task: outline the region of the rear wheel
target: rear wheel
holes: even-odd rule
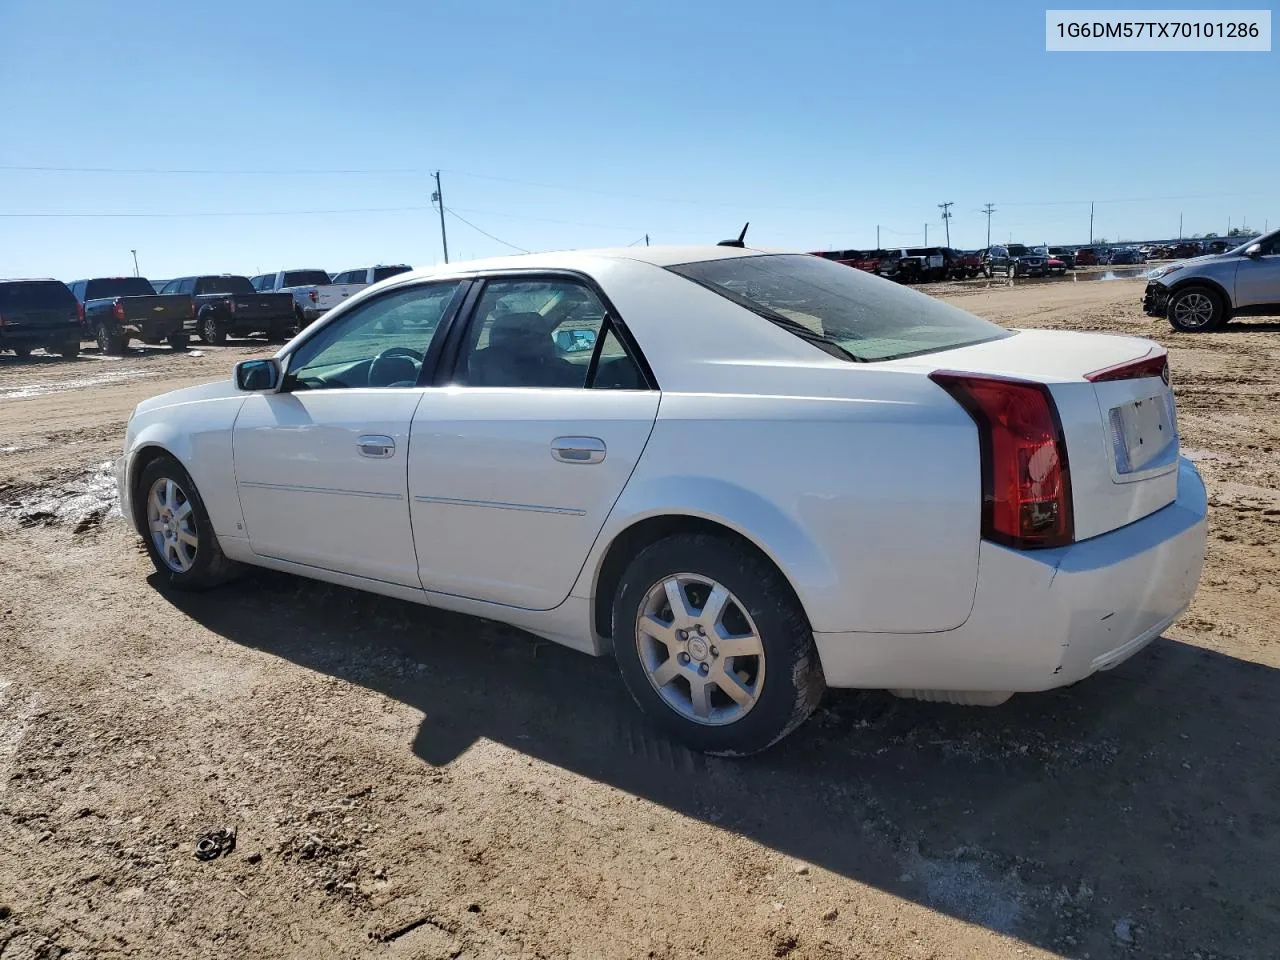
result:
[[[31,346],[21,345],[16,345],[11,348],[16,357],[23,359],[29,358],[31,356],[32,350]]]
[[[188,348],[189,342],[189,335],[185,333],[175,333],[171,334],[166,338],[169,346],[175,351],[184,351]]]
[[[201,317],[200,328],[202,339],[208,344],[218,346],[226,345],[227,335],[225,326],[221,323],[215,311],[208,311]]]
[[[56,352],[65,359],[72,359],[79,355],[81,346],[78,338],[65,341],[56,347]]]
[[[1221,296],[1212,288],[1205,286],[1188,286],[1175,291],[1169,298],[1166,315],[1171,325],[1176,329],[1183,332],[1204,332],[1218,329],[1226,323],[1226,312]]]
[[[642,710],[672,737],[697,750],[719,755],[746,755],[765,749],[798,727],[816,707],[826,687],[808,621],[789,585],[775,568],[753,550],[727,539],[700,534],[669,536],[640,552],[625,572],[614,600],[613,631],[615,654],[624,683]]]
[[[96,335],[96,341],[101,353],[108,355],[122,355],[128,338],[113,324],[102,323],[97,326]]]
[[[149,555],[162,579],[172,587],[185,590],[206,589],[224,582],[235,571],[235,565],[225,557],[218,543],[202,500],[191,478],[176,459],[165,455],[152,461],[144,468],[137,482],[135,508]]]

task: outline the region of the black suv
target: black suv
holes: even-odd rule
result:
[[[1038,252],[1022,244],[995,245],[987,249],[983,262],[984,271],[989,279],[994,273],[1001,273],[1010,278],[1022,276],[1046,276],[1048,271],[1046,254]]]
[[[71,358],[78,355],[83,328],[81,307],[69,288],[60,281],[49,279],[30,279],[26,280],[0,280],[0,350],[10,350],[19,357],[28,357],[35,347],[42,347],[48,352]]]

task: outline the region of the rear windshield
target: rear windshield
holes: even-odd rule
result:
[[[833,262],[805,255],[766,255],[722,259],[674,266],[669,269],[762,316],[831,354],[859,361],[877,361],[947,349],[1009,336],[1006,330],[934,298],[859,271],[850,270]]]
[[[28,281],[20,282],[0,283],[0,316],[6,311],[63,307],[76,308],[76,301],[74,296],[64,284],[58,281]]]
[[[154,290],[150,282],[140,277],[126,277],[122,278],[110,278],[94,279],[87,282],[85,300],[114,297],[149,296],[154,295]]]
[[[283,287],[289,287],[315,285],[328,285],[330,281],[329,275],[323,270],[302,270],[300,271],[285,271],[283,281]]]
[[[402,265],[396,266],[387,266],[374,268],[373,279],[375,283],[392,276],[398,275],[410,271],[410,267]]]
[[[201,277],[197,282],[195,291],[196,295],[209,294],[251,294],[255,292],[250,281],[246,277],[236,276]]]

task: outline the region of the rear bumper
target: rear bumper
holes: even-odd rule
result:
[[[55,327],[34,327],[26,328],[14,326],[0,327],[0,350],[16,347],[40,347],[48,345],[58,345],[69,342],[80,343],[85,330],[80,324],[67,324]]]
[[[1161,634],[1190,603],[1198,584],[1205,556],[1207,503],[1204,486],[1194,466],[1185,459],[1180,461],[1176,502],[1123,528],[1063,548],[1020,553],[985,541],[981,546],[975,604],[966,623],[954,630],[930,634],[815,633],[815,641],[830,686],[925,690],[1026,692],[1063,686],[1119,664]]]
[[[1168,288],[1156,281],[1150,281],[1145,288],[1142,305],[1144,311],[1147,315],[1162,318],[1166,316],[1169,293]]]

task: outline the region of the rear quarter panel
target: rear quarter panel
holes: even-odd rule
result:
[[[596,571],[609,542],[637,520],[666,513],[712,519],[744,535],[769,555],[789,579],[816,631],[913,632],[952,630],[969,616],[976,588],[980,515],[980,470],[976,428],[961,408],[926,378],[845,365],[846,369],[819,368],[808,373],[806,395],[728,395],[664,393],[653,434],[641,460],[605,526],[583,577]],[[574,592],[590,596],[592,580],[584,580]]]

